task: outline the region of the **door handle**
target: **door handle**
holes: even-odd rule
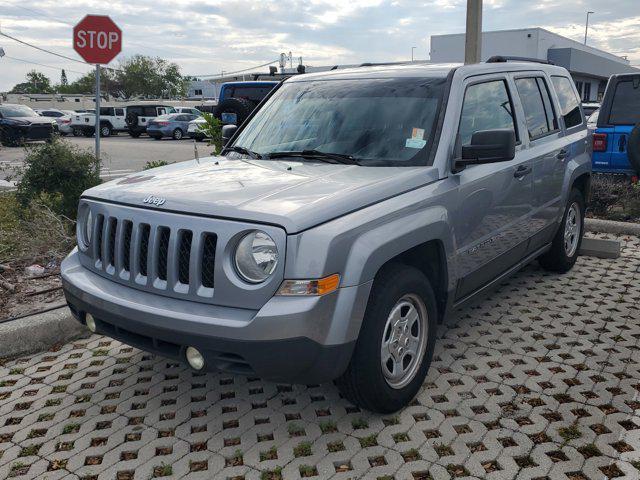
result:
[[[521,179],[532,172],[532,168],[529,166],[521,165],[516,168],[516,169],[514,173],[514,177],[518,179]]]
[[[563,149],[561,149],[558,153],[556,157],[556,158],[560,160],[564,160],[569,157],[569,153],[567,150]]]

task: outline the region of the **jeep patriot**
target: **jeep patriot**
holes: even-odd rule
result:
[[[186,361],[192,368],[252,375],[281,382],[316,383],[334,380],[347,399],[375,412],[393,412],[408,404],[420,389],[432,359],[437,327],[452,310],[468,303],[534,259],[551,272],[567,272],[575,263],[581,243],[591,170],[585,121],[573,82],[564,67],[498,58],[478,65],[378,65],[297,76],[280,83],[241,126],[224,126],[225,147],[219,155],[149,170],[99,185],[84,192],[79,205],[76,247],[62,264],[63,289],[74,316],[92,331],[163,356]]]

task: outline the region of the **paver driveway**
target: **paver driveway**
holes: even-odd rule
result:
[[[395,415],[379,416],[358,410],[344,401],[332,385],[289,386],[225,374],[196,374],[183,366],[98,336],[68,344],[57,350],[7,362],[0,369],[0,477],[30,478],[143,479],[162,476],[200,478],[373,478],[419,479],[456,477],[565,479],[640,478],[640,364],[640,241],[636,238],[623,239],[623,257],[614,261],[582,257],[573,271],[563,277],[544,273],[534,264],[517,274],[487,300],[459,313],[448,326],[441,327],[434,360],[424,388],[412,405]]]

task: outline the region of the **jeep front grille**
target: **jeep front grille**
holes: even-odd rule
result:
[[[152,225],[100,214],[96,216],[93,230],[96,240],[88,253],[93,257],[95,268],[120,280],[125,280],[133,286],[146,286],[156,290],[162,290],[185,294],[190,293],[210,298],[214,287],[215,258],[217,235],[211,232],[198,232],[196,236],[192,230],[161,225]]]

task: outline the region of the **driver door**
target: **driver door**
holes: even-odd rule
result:
[[[454,217],[455,233],[457,244],[458,274],[459,282],[455,299],[460,300],[498,277],[519,261],[525,255],[528,238],[528,226],[532,213],[532,170],[530,160],[524,159],[520,153],[521,148],[510,81],[504,76],[488,76],[479,81],[477,76],[467,80],[458,131],[459,145],[465,145],[469,143],[474,132],[493,129],[513,129],[516,135],[516,154],[514,160],[469,166],[455,174],[459,183],[458,192],[458,208]]]

